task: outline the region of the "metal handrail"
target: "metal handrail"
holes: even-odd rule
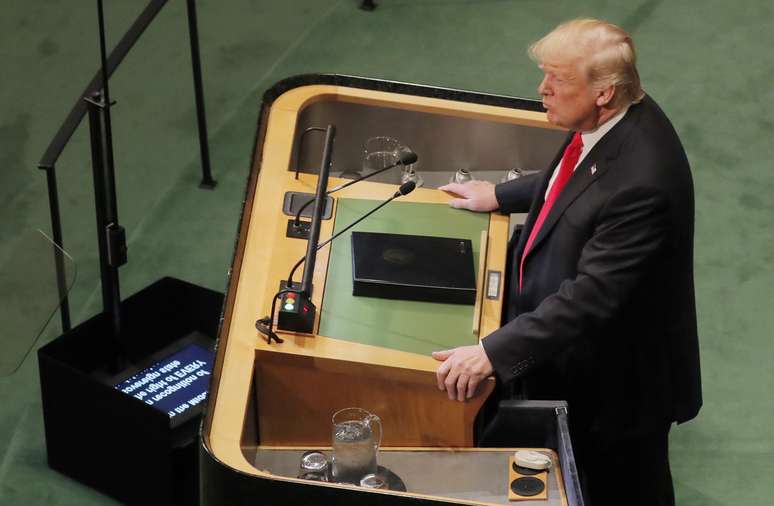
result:
[[[150,0],[105,60],[105,66],[99,69],[86,87],[83,93],[79,95],[74,105],[46,149],[38,164],[38,168],[46,172],[53,242],[57,248],[64,249],[55,165],[72,136],[87,113],[87,104],[84,99],[107,88],[104,84],[118,67],[141,36],[166,4],[168,0]],[[212,189],[217,184],[211,175],[199,51],[195,0],[187,0],[187,12],[191,50],[194,87],[202,166],[202,175],[201,188]],[[61,299],[60,315],[63,333],[69,331],[71,327],[69,306],[64,269],[61,257],[54,254],[58,288]]]

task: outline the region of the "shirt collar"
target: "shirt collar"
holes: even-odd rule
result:
[[[581,132],[581,136],[584,148],[584,152],[590,151],[596,143],[600,141],[604,136],[608,132],[619,122],[621,121],[628,110],[629,106],[626,106],[614,116],[604,123],[596,128],[595,130],[587,132]]]

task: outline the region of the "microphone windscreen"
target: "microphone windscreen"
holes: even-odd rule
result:
[[[399,195],[404,196],[412,192],[416,187],[416,182],[414,181],[409,181],[407,182],[402,184],[399,188],[398,192],[397,192]]]
[[[417,154],[407,147],[400,148],[398,153],[399,159],[399,163],[403,165],[408,165],[412,164],[416,162],[418,158]]]

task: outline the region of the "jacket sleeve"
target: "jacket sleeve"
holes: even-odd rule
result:
[[[584,247],[578,262],[576,278],[563,281],[557,291],[543,300],[534,311],[522,314],[485,338],[482,343],[498,377],[507,382],[520,376],[534,365],[548,360],[553,354],[585,336],[593,335],[594,330],[614,318],[627,303],[632,294],[648,275],[652,275],[653,260],[661,253],[668,243],[670,211],[666,196],[658,190],[640,187],[626,189],[611,196],[601,208],[593,234]]]
[[[540,181],[540,177],[541,173],[533,173],[507,182],[501,183],[495,186],[495,195],[499,205],[499,210],[504,213],[523,212],[528,212],[535,192]]]

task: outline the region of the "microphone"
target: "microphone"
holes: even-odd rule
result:
[[[352,185],[363,180],[367,179],[400,165],[406,166],[415,163],[418,159],[417,154],[408,147],[402,146],[394,153],[399,157],[397,161],[385,167],[369,173],[365,175],[339,185],[327,191],[326,196],[332,193]],[[302,205],[296,214],[293,226],[297,228],[300,224],[300,218],[303,211],[313,202],[313,198]]]
[[[415,163],[418,159],[418,155],[414,151],[407,147],[403,146],[398,150],[400,154],[399,155],[400,160],[399,160],[402,165],[409,165]]]
[[[393,196],[391,200],[400,196],[404,196],[412,192],[416,187],[416,181],[408,181],[402,184]]]
[[[415,163],[418,159],[418,155],[409,148],[405,146],[401,146],[393,153],[397,155],[398,160],[395,162],[387,166],[347,182],[333,188],[327,193],[331,193],[347,187],[358,182],[400,165],[406,166]]]
[[[274,296],[270,315],[256,322],[256,328],[267,336],[267,340],[270,344],[272,339],[283,342],[272,330],[273,320],[277,299],[282,297],[277,325],[278,329],[309,333],[313,330],[316,308],[310,298],[312,273],[305,271],[304,279],[299,289],[294,289],[292,280],[295,272],[308,257],[304,256],[292,268],[287,280],[286,287]],[[395,199],[410,194],[416,187],[416,182],[408,181],[400,186],[398,190],[389,198],[317,246],[316,252]]]

